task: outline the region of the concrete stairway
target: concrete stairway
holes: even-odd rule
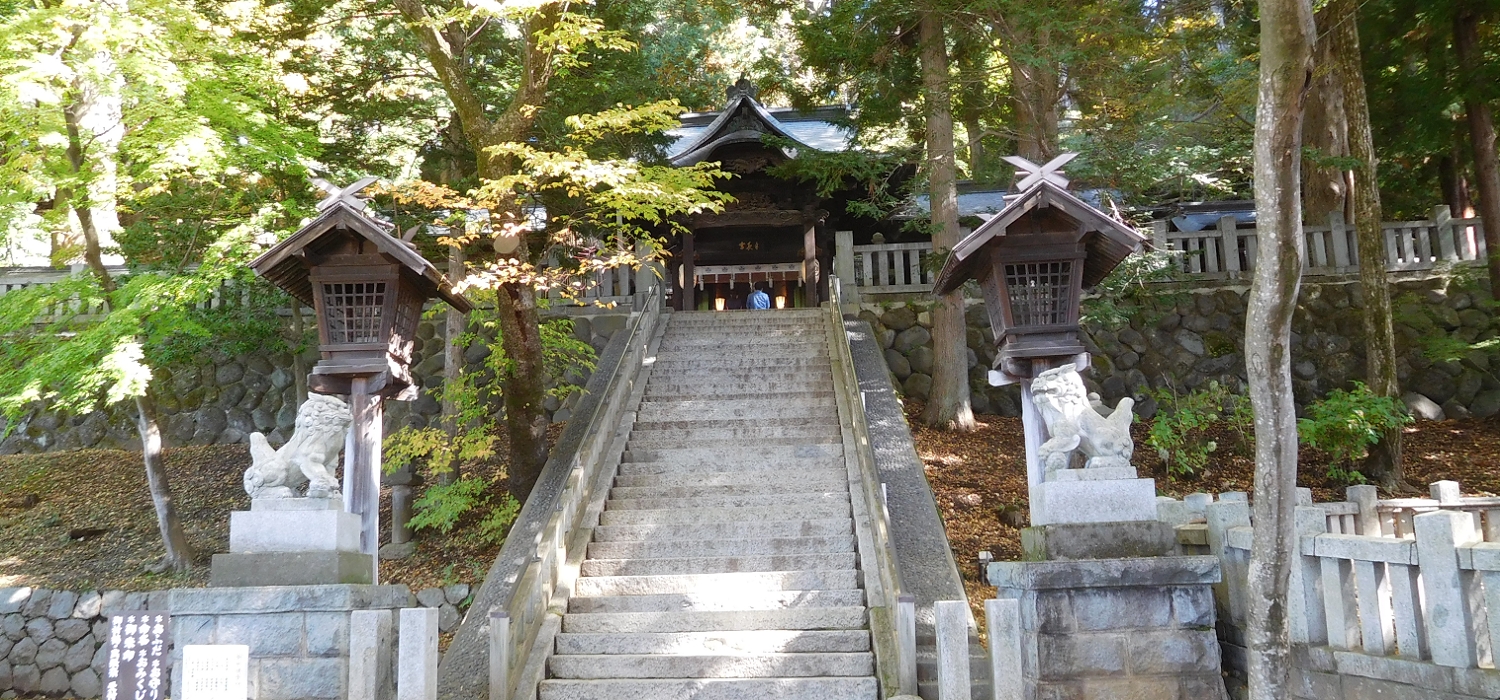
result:
[[[845,467],[822,314],[814,309],[752,312],[690,312],[671,315],[616,478],[583,566],[540,691],[541,700],[874,700],[878,696]]]

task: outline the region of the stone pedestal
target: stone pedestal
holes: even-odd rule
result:
[[[1176,530],[1171,524],[1154,520],[1148,521],[1060,524],[1021,529],[1023,557],[1024,561],[1058,561],[1168,556],[1176,553]]]
[[[1114,474],[1101,474],[1096,477],[1088,472],[1114,472],[1118,470],[1093,470],[1080,469],[1059,471],[1047,476],[1048,480],[1037,485],[1030,507],[1032,524],[1037,526],[1061,523],[1088,523],[1152,521],[1157,520],[1156,491],[1153,479],[1127,478],[1114,478]]]
[[[211,585],[218,587],[253,586],[296,586],[334,584],[371,584],[375,557],[361,551],[361,516],[344,511],[340,499],[303,498],[253,499],[251,510],[232,512],[230,520],[230,552],[212,556]]]
[[[1123,698],[1187,698],[1215,700],[1226,697],[1220,673],[1220,649],[1215,633],[1215,610],[1211,586],[1220,580],[1219,560],[1211,556],[1074,561],[1000,562],[989,564],[989,581],[998,588],[998,598],[1018,601],[1020,633],[991,641],[999,658],[1018,660],[1024,700],[1064,698],[1072,700],[1115,700]]]
[[[248,678],[250,700],[293,700],[316,699],[342,700],[350,697],[349,674],[351,612],[358,610],[394,610],[416,604],[407,586],[321,585],[224,588],[173,589],[169,594],[173,634],[172,697],[182,697],[181,658],[183,646],[198,644],[248,644],[250,659]],[[378,658],[394,659],[395,641],[388,633],[385,639],[360,639],[359,644],[380,646],[386,652]],[[379,694],[389,699],[389,688]]]

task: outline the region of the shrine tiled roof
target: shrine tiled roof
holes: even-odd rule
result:
[[[682,126],[667,133],[676,140],[666,147],[666,155],[675,165],[688,165],[706,160],[718,147],[739,143],[759,143],[764,136],[771,135],[788,139],[801,146],[818,151],[837,152],[849,150],[854,134],[846,125],[850,109],[845,106],[829,106],[803,111],[792,108],[768,108],[755,99],[753,88],[742,81],[728,91],[728,101],[723,111],[685,114],[681,118]]]

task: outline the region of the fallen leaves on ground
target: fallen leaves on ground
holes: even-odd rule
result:
[[[997,561],[1021,559],[1020,528],[1027,525],[1027,488],[1024,439],[1021,418],[980,415],[977,429],[967,434],[927,428],[921,422],[922,403],[905,401],[906,416],[947,531],[947,536],[977,620],[983,620],[983,601],[994,596],[994,588],[982,583],[978,562],[979,551],[990,551]],[[1418,490],[1425,494],[1428,483],[1445,479],[1457,480],[1466,495],[1492,495],[1500,492],[1500,418],[1418,423],[1403,430],[1407,481]],[[1136,449],[1133,461],[1142,477],[1155,477],[1159,495],[1178,497],[1197,492],[1253,491],[1254,462],[1248,447],[1225,430],[1211,435],[1223,448],[1212,455],[1208,466],[1195,476],[1167,478],[1161,459],[1145,447],[1147,426],[1138,421],[1132,428]],[[1312,489],[1316,502],[1343,500],[1343,486],[1326,477],[1326,457],[1305,447],[1300,458],[1299,483]],[[1382,493],[1383,498],[1398,495]]]

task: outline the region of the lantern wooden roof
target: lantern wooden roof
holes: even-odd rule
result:
[[[950,293],[966,281],[985,272],[979,268],[986,256],[977,255],[987,243],[999,237],[1007,236],[1009,227],[1029,214],[1033,216],[1045,209],[1052,209],[1078,224],[1085,235],[1085,255],[1082,284],[1086,288],[1094,286],[1131,254],[1141,250],[1149,239],[1136,230],[1117,221],[1050,181],[1043,180],[1019,195],[1002,210],[968,235],[955,247],[937,278],[933,289],[936,294]]]
[[[273,247],[249,264],[256,273],[309,306],[314,306],[314,296],[309,276],[311,268],[319,263],[324,249],[339,238],[332,233],[340,231],[362,237],[374,244],[379,252],[402,265],[413,274],[422,292],[430,298],[439,297],[461,312],[468,312],[472,307],[468,300],[454,292],[449,282],[433,265],[406,242],[395,237],[379,222],[365,215],[349,204],[341,201],[333,203],[314,220],[289,238]]]

